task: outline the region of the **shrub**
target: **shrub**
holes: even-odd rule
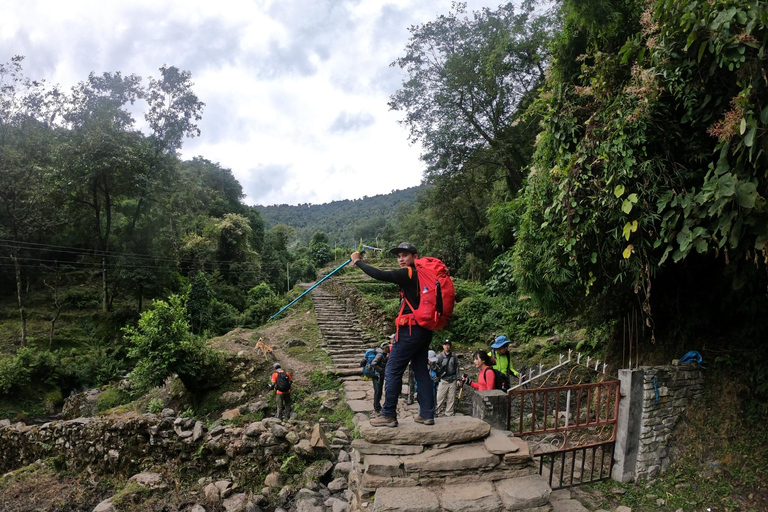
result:
[[[245,327],[256,327],[266,322],[272,314],[276,313],[280,307],[280,301],[274,293],[266,283],[261,283],[248,291],[248,299],[249,307],[243,312],[241,324]]]
[[[217,334],[223,334],[232,330],[240,324],[240,315],[235,307],[225,302],[214,299],[211,304],[211,308],[212,320],[210,326],[211,330]]]
[[[205,346],[205,341],[194,337],[189,331],[186,308],[181,296],[171,295],[167,301],[155,301],[152,309],[142,313],[137,326],[124,328],[127,337],[131,343],[130,356],[138,360],[133,374],[139,387],[145,389],[161,384],[166,377],[175,372],[190,392],[217,384],[223,373],[223,356],[218,352]]]
[[[148,404],[147,409],[148,412],[154,414],[158,414],[163,411],[164,405],[162,399],[156,398],[151,400]]]
[[[129,395],[123,391],[113,387],[109,387],[100,394],[97,400],[97,411],[102,412],[124,404],[131,400],[130,399]]]
[[[90,309],[98,309],[100,306],[100,298],[94,290],[86,289],[74,288],[67,291],[62,301],[63,307],[81,310]]]
[[[33,383],[38,383],[50,388],[57,383],[57,364],[56,359],[50,351],[42,351],[29,347],[22,347],[15,356],[3,358],[0,362],[0,394],[8,394],[12,391],[22,389]]]

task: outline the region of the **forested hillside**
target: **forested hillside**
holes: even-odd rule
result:
[[[318,231],[326,233],[331,243],[340,246],[354,247],[358,245],[361,238],[367,244],[374,244],[377,238],[389,240],[393,238],[398,215],[411,206],[418,194],[425,187],[413,187],[393,192],[359,199],[335,201],[329,203],[316,205],[312,204],[256,206],[255,209],[260,213],[268,228],[281,224],[289,225],[296,230],[294,244],[308,245],[313,235]]]

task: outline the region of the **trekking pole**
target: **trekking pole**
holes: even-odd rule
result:
[[[341,269],[352,261],[350,258],[312,286],[288,304],[281,309],[275,314],[269,318],[270,321],[276,317],[281,313],[308,293],[323,282]]]

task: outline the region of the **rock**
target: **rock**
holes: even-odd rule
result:
[[[263,432],[259,437],[259,445],[264,446],[272,446],[277,444],[277,440],[274,435],[270,432]]]
[[[497,493],[501,499],[505,508],[509,510],[518,510],[527,508],[542,507],[548,503],[551,490],[546,480],[540,475],[529,476],[499,481],[495,483]]]
[[[309,440],[303,439],[293,446],[293,452],[300,456],[308,458],[313,456],[314,450]]]
[[[208,503],[218,503],[220,496],[220,491],[214,483],[210,483],[203,488],[203,495]]]
[[[324,431],[320,425],[321,424],[314,424],[311,434],[310,441],[311,446],[315,449],[321,450],[325,450],[330,453],[331,453],[330,445]]]
[[[227,512],[245,512],[248,501],[246,494],[242,493],[234,494],[228,498],[223,500],[222,504]]]
[[[351,507],[349,503],[345,502],[345,501],[338,500],[332,504],[332,512],[349,512]]]
[[[632,510],[631,508],[626,506],[621,505],[616,507],[615,512],[632,512]]]
[[[169,418],[174,417],[176,416],[176,412],[174,409],[170,408],[165,408],[161,411],[160,416],[163,418]]]
[[[349,440],[349,437],[347,433],[340,429],[338,429],[338,430],[334,432],[334,437],[339,438],[337,439]]]
[[[10,420],[6,419],[2,419],[1,421],[0,419],[0,428],[10,427],[11,423]]]
[[[289,339],[285,344],[286,347],[307,346],[305,342],[299,339]]]
[[[341,463],[351,461],[351,457],[347,451],[341,450],[338,456],[338,457],[337,461]]]
[[[399,458],[395,456],[373,455],[366,455],[364,462],[364,470],[365,474],[369,475],[387,477],[401,477],[405,476],[403,465]]]
[[[117,510],[112,503],[113,496],[99,503],[93,510],[93,512],[117,512]]]
[[[246,396],[246,393],[243,391],[233,391],[224,393],[218,398],[222,405],[228,406],[238,404],[242,402]]]
[[[519,451],[519,446],[514,442],[510,438],[505,432],[492,428],[489,436],[484,439],[486,449],[491,453],[497,455],[504,455],[508,453],[513,453]]]
[[[394,488],[387,487],[379,489],[376,493],[373,509],[374,512],[400,512],[406,510],[410,512],[440,512],[440,505],[437,496],[429,488],[421,487],[410,487]]]
[[[270,487],[282,487],[283,483],[282,475],[278,472],[273,472],[267,475],[264,482],[266,486]]]
[[[297,501],[296,506],[296,512],[323,512],[323,508],[315,504],[315,499],[303,499]]]
[[[203,506],[199,504],[195,504],[189,510],[189,512],[206,512],[206,510]]]
[[[504,455],[503,460],[505,464],[524,464],[529,462],[533,459],[530,454],[530,449],[527,441],[517,437],[508,438],[518,446],[518,450]]]
[[[271,433],[277,438],[285,438],[289,431],[283,425],[275,423],[276,424],[272,424],[271,429]]]
[[[240,416],[241,414],[239,409],[231,409],[222,413],[221,419],[224,421],[229,421],[235,418]]]
[[[290,431],[285,435],[285,440],[290,443],[292,444],[296,444],[300,439],[299,435],[296,432]]]
[[[550,501],[552,505],[552,512],[590,512],[580,502],[574,499],[565,499]]]
[[[384,444],[375,444],[362,439],[356,439],[351,442],[351,447],[364,455],[413,455],[418,454],[424,451],[424,447],[421,445],[406,445]]]
[[[495,492],[492,482],[477,482],[477,483],[454,485],[446,485],[440,493],[440,501],[445,510],[453,512],[476,512],[495,511],[501,509],[501,503]]]
[[[313,499],[317,497],[318,493],[310,489],[306,488],[302,488],[296,493],[295,500],[307,499],[308,498]]]
[[[348,474],[352,471],[353,467],[353,463],[350,461],[346,462],[338,462],[334,468],[334,471],[337,472],[344,474]]]
[[[162,476],[158,473],[142,472],[129,478],[128,482],[134,482],[143,488],[152,489],[160,489],[167,488],[167,484],[162,480]]]
[[[260,422],[254,422],[245,427],[244,435],[248,437],[257,437],[261,435],[261,434],[265,432],[265,426]]]
[[[193,442],[197,441],[203,436],[205,428],[203,423],[200,421],[196,421],[193,428],[191,438]]]
[[[556,501],[559,501],[571,499],[571,491],[568,489],[560,489],[551,492],[549,500],[551,504]]]
[[[302,481],[307,482],[311,481],[318,482],[321,480],[331,472],[333,468],[333,463],[327,460],[316,460],[308,467],[304,471],[302,475]]]
[[[227,480],[221,480],[214,483],[218,490],[221,498],[226,498],[231,495],[234,489],[232,482]]]
[[[278,494],[278,498],[281,503],[287,503],[292,497],[294,492],[294,488],[290,485],[285,485],[287,486],[282,487]]]
[[[434,426],[423,425],[414,422],[412,417],[405,418],[399,421],[399,428],[383,428],[371,426],[369,422],[360,423],[360,434],[367,441],[374,443],[385,443],[403,445],[422,445],[426,439],[430,444],[445,443],[462,443],[484,438],[490,433],[490,425],[479,419],[467,416],[438,417]]]
[[[330,491],[334,492],[338,492],[343,490],[347,488],[347,482],[345,478],[339,477],[330,482],[327,487]]]
[[[212,477],[202,477],[196,482],[202,487],[203,487],[211,483],[213,483],[213,481]]]
[[[260,411],[266,410],[268,408],[268,404],[264,401],[257,401],[255,402],[249,402],[244,406],[247,412],[252,413],[256,413]]]

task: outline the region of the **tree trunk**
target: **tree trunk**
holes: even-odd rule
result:
[[[16,283],[17,298],[21,321],[21,347],[25,346],[26,342],[26,313],[24,305],[21,278],[21,272],[18,260],[15,254],[11,254],[10,256],[14,263]]]

